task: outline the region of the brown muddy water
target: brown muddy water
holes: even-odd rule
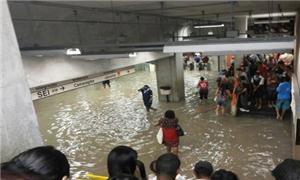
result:
[[[39,122],[40,128],[45,144],[54,145],[66,154],[71,164],[72,179],[83,176],[86,171],[102,175],[107,175],[106,164],[106,158],[110,150],[117,145],[129,145],[138,151],[140,160],[144,162],[147,169],[147,174],[151,173],[148,167],[151,161],[157,158],[161,154],[166,152],[164,146],[157,143],[155,138],[158,128],[153,126],[167,109],[174,109],[181,125],[187,134],[180,139],[181,174],[193,179],[192,171],[193,165],[199,160],[208,160],[214,165],[215,169],[222,168],[234,171],[242,179],[272,179],[270,172],[281,160],[291,157],[291,143],[290,124],[288,120],[282,121],[276,120],[272,117],[250,116],[232,117],[228,114],[217,116],[214,111],[214,104],[213,100],[215,86],[216,72],[210,72],[186,71],[185,76],[185,101],[178,103],[168,103],[158,102],[157,97],[156,79],[155,72],[139,72],[111,81],[111,88],[104,89],[101,83],[71,91],[34,102]],[[208,78],[210,85],[209,99],[207,103],[200,102],[194,92],[194,84],[199,78],[201,74]],[[138,91],[144,84],[150,85],[154,93],[154,107],[159,109],[155,112],[147,113],[144,108],[141,95]]]

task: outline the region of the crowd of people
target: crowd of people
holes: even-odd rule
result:
[[[6,180],[66,180],[71,179],[70,170],[70,165],[65,155],[60,151],[51,146],[41,146],[23,152],[13,158],[9,161],[1,164],[1,179]],[[107,168],[108,176],[101,179],[118,180],[148,180],[184,180],[185,176],[179,174],[181,162],[178,156],[173,153],[166,153],[161,155],[149,164],[150,170],[155,174],[150,174],[147,176],[144,163],[138,159],[138,152],[127,146],[117,146],[109,152],[107,160]],[[223,169],[214,170],[213,165],[207,161],[199,161],[195,163],[193,170],[194,179],[203,180],[238,180],[239,178],[234,172]],[[282,162],[271,172],[276,180],[300,180],[300,160],[287,159]]]
[[[196,54],[185,55],[183,59],[183,66],[184,70],[189,69],[191,71],[195,69],[196,68],[200,71],[206,69],[206,70],[210,70],[209,57],[207,56],[203,56],[202,53],[194,53]]]
[[[280,59],[280,54],[274,54],[269,56],[251,55],[245,56],[243,60],[235,70],[235,65],[233,61],[230,67],[226,70],[221,71],[217,80],[217,88],[214,100],[216,103],[216,113],[219,114],[219,110],[224,115],[225,107],[231,103],[238,107],[238,110],[242,112],[256,111],[268,108],[275,108],[276,110],[277,119],[283,119],[286,111],[290,108],[291,94],[291,80],[292,68],[291,62],[287,63]],[[197,86],[199,90],[199,95],[200,99],[207,99],[208,89],[208,83],[203,76],[201,77]]]

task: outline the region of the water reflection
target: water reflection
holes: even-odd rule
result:
[[[128,145],[139,151],[139,158],[148,166],[152,160],[157,158],[161,154],[165,152],[165,148],[156,142],[155,136],[158,129],[153,126],[167,109],[174,109],[183,128],[188,134],[181,139],[180,146],[180,157],[182,161],[181,173],[191,178],[193,165],[198,160],[208,160],[217,168],[226,168],[234,171],[243,179],[272,179],[269,172],[280,160],[291,156],[290,124],[286,121],[282,122],[269,118],[238,117],[234,118],[229,115],[217,117],[214,112],[214,104],[212,100],[215,89],[210,88],[209,99],[207,103],[200,103],[194,92],[194,84],[199,78],[199,72],[185,72],[185,84],[186,98],[185,102],[175,103],[161,103],[157,101],[157,94],[155,73],[139,72],[112,81],[110,89],[105,89],[99,84],[71,91],[34,102],[38,117],[41,131],[46,144],[50,144],[65,152],[71,163],[73,176],[77,177],[88,171],[107,176],[106,167],[106,157],[109,151],[117,145]],[[154,93],[154,99],[153,106],[158,108],[158,111],[147,113],[144,108],[141,95],[137,90],[145,84],[150,84]],[[202,72],[208,79],[211,87],[214,87],[216,74],[211,72]]]

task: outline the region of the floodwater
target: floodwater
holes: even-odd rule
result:
[[[214,165],[215,169],[222,168],[234,171],[242,179],[271,179],[270,170],[283,159],[291,157],[291,129],[289,120],[282,121],[276,120],[272,117],[251,117],[247,116],[237,117],[231,117],[228,113],[221,117],[215,114],[213,101],[216,72],[186,71],[185,76],[185,87],[186,101],[178,103],[165,103],[157,101],[156,77],[154,72],[139,72],[111,81],[111,88],[104,89],[101,83],[71,91],[34,102],[39,122],[40,128],[45,144],[54,145],[66,154],[70,162],[73,179],[83,176],[86,171],[102,175],[107,175],[106,164],[106,158],[110,150],[117,145],[129,145],[138,151],[140,160],[144,162],[147,169],[147,174],[151,173],[148,167],[151,161],[155,159],[161,154],[165,152],[164,146],[157,143],[155,138],[158,128],[153,126],[167,109],[174,109],[180,124],[187,134],[180,139],[181,174],[193,179],[192,171],[193,165],[199,160],[208,160]],[[201,74],[208,78],[210,85],[209,99],[206,103],[200,102],[194,92],[194,85]],[[151,85],[154,93],[154,107],[159,109],[155,112],[147,113],[143,106],[141,94],[137,90],[145,84]]]

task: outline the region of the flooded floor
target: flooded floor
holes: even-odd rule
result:
[[[187,133],[180,140],[180,152],[179,156],[182,161],[181,174],[193,179],[192,171],[193,165],[199,160],[208,160],[214,165],[215,169],[224,168],[236,172],[241,179],[271,179],[270,171],[280,161],[291,156],[291,143],[290,124],[288,120],[282,121],[276,120],[272,117],[232,117],[228,114],[221,116],[215,116],[213,99],[216,73],[209,72],[187,71],[185,75],[185,87],[186,101],[178,103],[162,103],[157,100],[156,78],[154,72],[140,72],[117,79],[111,81],[111,88],[104,89],[101,83],[71,91],[34,102],[39,122],[40,128],[45,144],[54,145],[66,154],[71,164],[72,177],[82,177],[85,171],[107,176],[106,163],[106,158],[110,150],[117,145],[129,145],[138,151],[140,160],[144,162],[147,169],[147,174],[151,173],[148,167],[151,161],[155,159],[161,154],[165,152],[164,146],[157,143],[155,138],[158,128],[153,126],[167,109],[174,109],[180,124]],[[199,78],[201,74],[208,78],[210,85],[209,101],[205,103],[200,102],[194,92],[194,84]],[[155,112],[147,113],[144,108],[141,95],[138,91],[145,83],[151,86],[154,93],[154,107],[159,109]]]

